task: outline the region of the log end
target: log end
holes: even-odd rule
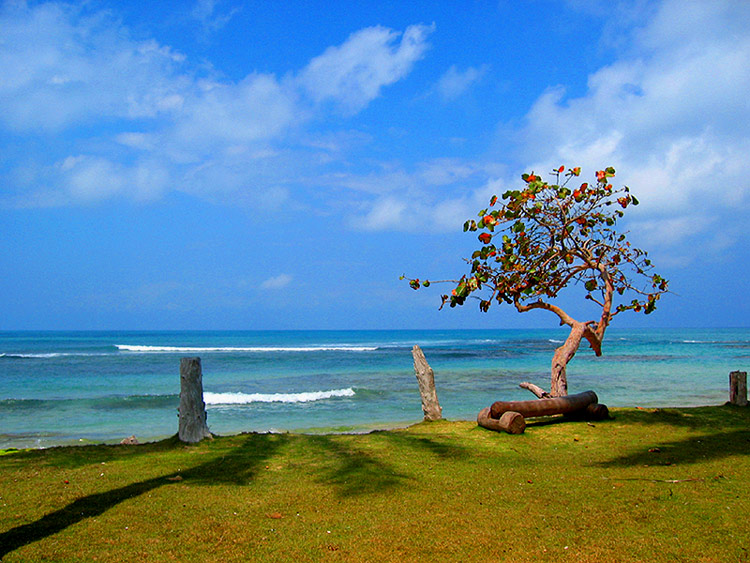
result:
[[[606,405],[599,403],[587,405],[586,412],[586,419],[598,421],[603,420],[607,420],[611,418],[608,408]]]
[[[508,434],[521,434],[525,431],[526,425],[524,416],[517,412],[511,411],[507,411],[499,418],[499,423]]]
[[[603,404],[596,403],[585,406],[585,408],[565,414],[565,418],[569,420],[580,421],[599,421],[612,419],[607,406]]]
[[[480,411],[477,417],[477,422],[479,426],[499,432],[506,432],[512,434],[520,434],[524,432],[526,425],[524,417],[519,412],[508,411],[502,414],[499,419],[495,419],[490,416],[490,408],[486,407]]]

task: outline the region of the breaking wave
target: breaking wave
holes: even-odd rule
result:
[[[355,391],[351,388],[333,390],[296,393],[278,393],[266,394],[256,393],[252,394],[240,393],[218,393],[204,392],[204,400],[207,406],[230,405],[236,405],[256,403],[271,403],[275,402],[286,403],[299,403],[310,402],[337,397],[351,397],[355,396]]]

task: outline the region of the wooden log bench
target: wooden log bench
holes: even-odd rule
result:
[[[594,391],[587,391],[582,393],[560,397],[552,397],[523,401],[497,401],[490,406],[481,410],[477,418],[478,424],[484,428],[516,434],[523,433],[526,425],[525,418],[558,415],[566,415],[572,418],[577,418],[589,420],[601,420],[609,418],[609,412],[607,406],[598,403],[598,397]]]

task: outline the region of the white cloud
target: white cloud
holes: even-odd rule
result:
[[[359,199],[360,213],[350,217],[349,224],[355,229],[376,231],[381,230],[435,232],[455,232],[460,230],[466,219],[475,215],[477,210],[486,205],[492,195],[502,193],[504,183],[498,179],[487,180],[488,176],[505,172],[503,167],[478,163],[455,158],[439,158],[418,163],[412,172],[396,167],[384,168],[366,175],[341,175],[324,179],[328,184],[342,186],[352,190]]]
[[[634,238],[650,243],[656,241],[664,245],[672,245],[715,223],[715,219],[698,213],[680,217],[640,220],[631,222],[631,227]]]
[[[730,1],[700,2],[668,0],[661,3],[651,19],[632,35],[632,41],[620,60],[600,69],[589,77],[587,93],[579,98],[567,98],[562,88],[552,88],[537,100],[527,117],[527,124],[523,132],[523,158],[529,167],[542,172],[560,164],[579,165],[590,171],[609,165],[618,169],[618,181],[630,186],[642,202],[639,213],[661,219],[661,225],[691,224],[694,233],[707,228],[708,221],[690,221],[695,210],[704,208],[735,211],[739,207],[746,208],[750,199],[750,183],[744,170],[746,155],[750,153],[750,136],[744,124],[750,123],[750,109],[746,94],[750,85],[750,4]],[[679,241],[680,236],[661,238],[658,242]]]
[[[352,224],[353,228],[359,228],[365,230],[409,230],[409,226],[413,224],[407,221],[407,203],[401,200],[393,197],[388,197],[377,200],[365,216],[354,220]]]
[[[469,67],[462,72],[453,64],[439,80],[437,86],[437,91],[444,100],[449,101],[453,100],[459,97],[463,94],[488,71],[488,65],[483,65],[479,68]]]
[[[17,131],[59,131],[71,125],[91,124],[103,119],[152,117],[172,109],[185,85],[177,70],[184,57],[152,41],[140,42],[132,40],[117,22],[104,13],[86,14],[74,6],[50,3],[31,7],[24,4],[4,4],[0,11],[0,25],[3,30],[3,40],[0,44],[0,71],[4,77],[0,84],[0,103],[4,109],[0,114],[0,122]]]
[[[631,227],[648,238],[648,244],[664,248],[708,234],[700,243],[721,250],[738,231],[729,225],[750,202],[750,182],[743,170],[750,150],[750,135],[744,124],[750,122],[750,110],[745,93],[750,90],[750,4],[734,2],[684,2],[669,0],[636,9],[645,18],[638,28],[621,31],[621,38],[608,37],[610,45],[621,45],[619,59],[589,75],[586,93],[572,99],[561,86],[549,88],[533,105],[516,135],[521,148],[516,171],[492,170],[489,164],[457,159],[434,159],[415,166],[412,172],[397,167],[361,175],[341,174],[338,184],[360,193],[364,212],[351,223],[362,229],[412,230],[423,226],[409,218],[423,217],[430,230],[453,230],[484,204],[491,193],[502,194],[504,185],[516,185],[521,168],[543,173],[561,164],[582,166],[588,175],[609,164],[618,169],[617,183],[628,184],[643,203],[629,214]],[[475,75],[452,68],[444,77],[447,96],[458,92]],[[616,26],[605,25],[610,32],[617,32]]]
[[[261,285],[261,289],[265,289],[272,290],[281,289],[289,285],[293,281],[293,277],[287,274],[280,274],[264,281]]]
[[[462,188],[460,184],[451,184],[445,189],[435,192],[440,185],[427,186],[427,189],[414,189],[407,193],[397,190],[392,193],[378,197],[364,205],[365,211],[361,214],[352,218],[349,223],[353,228],[363,230],[389,230],[413,232],[459,232],[464,222],[475,215],[478,209],[486,205],[492,195],[503,191],[501,181],[493,180],[472,188]]]
[[[178,159],[184,154],[189,158],[199,158],[215,153],[217,148],[240,143],[252,144],[269,141],[277,137],[287,128],[305,116],[295,106],[294,94],[280,84],[274,76],[265,74],[251,74],[238,83],[203,82],[199,89],[186,98],[183,109],[174,121],[173,125],[165,128],[164,133],[170,149]]]
[[[117,142],[132,148],[142,150],[152,150],[155,146],[155,140],[153,136],[145,133],[135,132],[124,132],[117,135],[115,138]]]
[[[370,27],[354,33],[340,46],[330,47],[322,54],[311,61],[298,77],[300,83],[316,102],[335,101],[346,113],[356,113],[379,95],[381,88],[397,81],[409,73],[415,62],[422,58],[428,46],[425,38],[434,30],[434,26],[412,25],[405,30],[399,43],[394,45],[400,33],[384,27]]]
[[[234,8],[226,13],[221,13],[217,10],[218,0],[197,0],[191,12],[191,16],[201,24],[206,33],[213,33],[223,28],[239,10],[239,8]]]
[[[439,158],[421,163],[418,174],[425,183],[432,186],[436,186],[452,184],[466,179],[482,171],[480,167],[473,163],[455,158]]]
[[[117,162],[100,157],[87,155],[68,156],[52,168],[58,172],[54,176],[60,188],[72,199],[86,203],[91,203],[108,199],[116,196],[125,195],[133,199],[142,201],[156,199],[169,187],[169,172],[160,162],[147,159],[138,162],[131,166],[124,166]],[[55,205],[63,202],[59,189],[57,195],[47,194],[46,199],[47,204]]]
[[[57,137],[57,144],[76,155],[63,166],[68,154],[49,157],[62,163],[35,162],[35,168],[46,171],[35,178],[11,168],[6,178],[26,179],[26,185],[14,186],[4,201],[14,205],[57,204],[97,201],[116,196],[150,200],[170,190],[181,190],[213,200],[221,199],[258,207],[275,208],[289,198],[289,184],[311,175],[310,169],[344,157],[339,150],[311,146],[305,125],[327,110],[317,102],[330,100],[350,113],[364,108],[386,86],[404,78],[427,49],[426,37],[433,28],[419,25],[409,27],[402,33],[381,27],[367,28],[355,33],[342,45],[329,48],[298,73],[289,68],[282,79],[271,73],[252,72],[237,82],[218,77],[155,40],[137,41],[112,14],[95,11],[90,5],[6,3],[0,7],[0,26],[4,34],[0,46],[0,130],[35,138]],[[221,24],[235,12],[221,16],[214,0],[198,0],[191,16],[207,24]]]
[[[101,158],[87,156],[67,157],[60,165],[65,186],[70,195],[79,200],[89,202],[106,199],[121,192],[125,183],[125,175],[120,165]]]

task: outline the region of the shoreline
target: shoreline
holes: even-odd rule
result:
[[[363,435],[374,433],[404,430],[420,424],[426,421],[420,420],[412,422],[403,422],[386,425],[368,424],[359,425],[355,428],[327,427],[309,427],[284,430],[276,429],[243,431],[224,433],[212,433],[215,438],[228,438],[251,435],[289,435],[308,436]],[[37,446],[9,446],[0,448],[0,456],[16,452],[48,450],[59,448],[86,447],[140,446],[151,445],[177,437],[176,433],[165,435],[150,436],[142,439],[137,436],[138,444],[124,444],[120,442],[128,437],[107,439],[103,441],[97,441],[80,438]],[[672,405],[652,406],[627,406],[609,407],[610,412],[613,416],[608,420],[614,420],[618,411],[664,412],[727,407],[742,409],[746,408],[750,410],[750,402],[746,407],[734,406],[728,402],[711,405],[701,404],[677,406]],[[476,422],[476,419],[462,418],[444,418],[436,422],[459,423]],[[529,426],[533,427],[535,422],[547,421],[561,416],[553,416],[533,418],[529,420]]]

